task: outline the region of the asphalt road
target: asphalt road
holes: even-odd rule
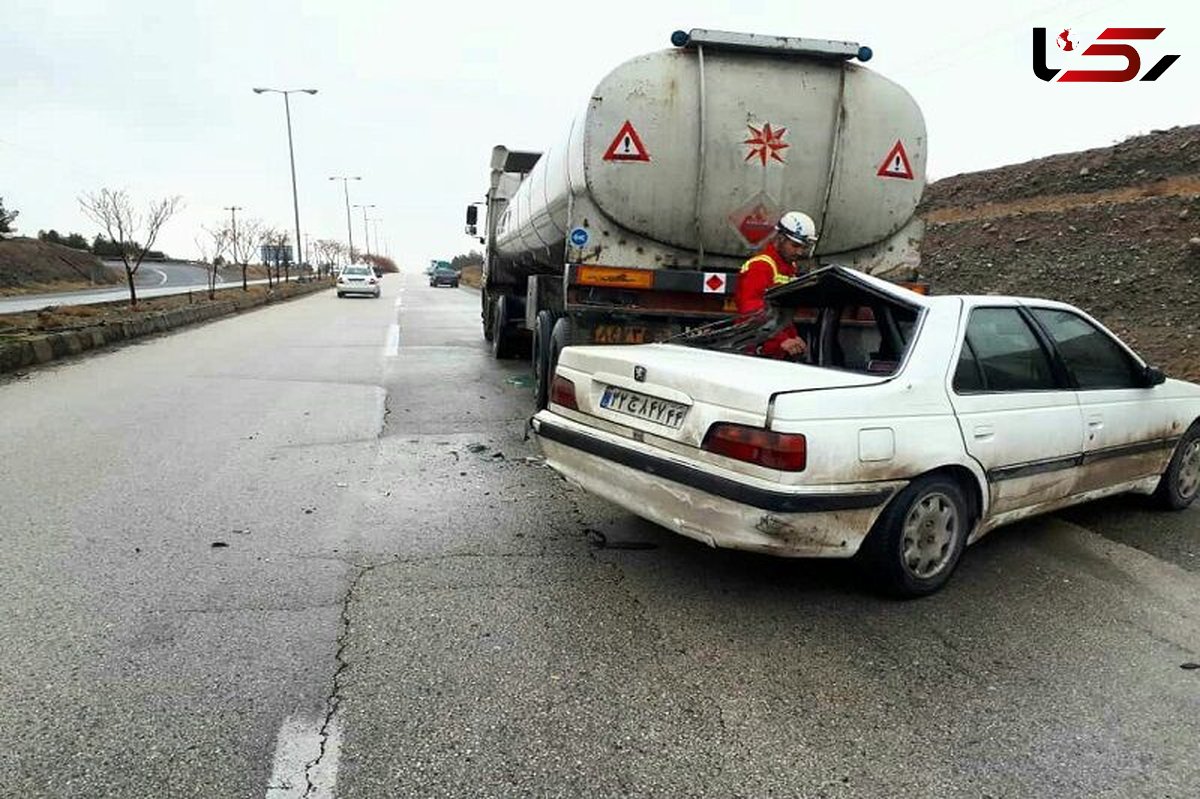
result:
[[[144,262],[135,276],[135,285],[139,298],[147,298],[207,289],[208,283],[207,271],[205,267],[186,262]],[[124,281],[123,266],[109,262],[107,266],[121,275],[122,282],[107,287],[88,290],[5,297],[0,297],[0,314],[13,313],[62,305],[80,305],[119,301],[128,298],[128,288]],[[237,270],[230,269],[218,275],[217,287],[240,286],[240,276],[233,276]],[[254,280],[249,283],[265,283],[265,280]]]
[[[124,797],[689,796],[1188,797],[1200,794],[1200,671],[1180,668],[1200,659],[1200,510],[1153,516],[1137,500],[1116,500],[997,532],[972,549],[946,591],[916,603],[885,602],[865,590],[847,564],[792,562],[706,549],[569,488],[540,463],[523,435],[530,397],[526,364],[491,361],[478,333],[478,295],[466,289],[429,289],[418,274],[387,277],[383,299],[339,299],[324,293],[0,382],[0,647],[0,794],[24,797]]]

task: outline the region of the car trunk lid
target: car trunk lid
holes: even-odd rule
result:
[[[710,425],[718,420],[765,427],[772,397],[778,393],[869,385],[881,382],[887,377],[865,375],[808,365],[666,344],[622,346],[581,346],[564,349],[559,362],[560,372],[574,381],[579,412],[619,425],[699,447]]]

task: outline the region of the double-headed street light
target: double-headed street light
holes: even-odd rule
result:
[[[288,97],[291,93],[305,93],[313,96],[317,93],[317,89],[291,89],[285,90],[261,87],[252,89],[256,94],[269,93],[277,93],[283,95],[285,106],[285,112],[287,124],[288,142],[293,194],[294,216],[296,237],[295,244],[297,255],[301,256],[302,241],[299,222],[298,203],[292,129],[290,118],[290,105]]]
[[[345,204],[349,253],[349,258],[350,262],[354,262],[354,255],[350,206],[348,194],[348,181],[353,180],[360,181],[363,179],[359,176],[331,176],[329,180],[339,180],[343,181]]]
[[[364,236],[364,240],[366,243],[367,249],[367,253],[369,256],[370,252],[369,237],[367,227],[367,209],[373,208],[377,207],[373,204],[360,205],[356,204],[354,208],[361,208],[363,212]]]

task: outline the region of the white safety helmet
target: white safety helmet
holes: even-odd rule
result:
[[[777,231],[791,240],[799,244],[815,244],[818,239],[815,223],[811,217],[804,213],[797,211],[790,211],[782,215],[776,226]]]

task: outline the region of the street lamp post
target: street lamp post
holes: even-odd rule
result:
[[[373,208],[377,207],[373,204],[361,205],[356,204],[354,208],[361,208],[363,212],[364,238],[367,248],[367,255],[370,255],[369,237],[367,231],[367,209]]]
[[[350,206],[348,194],[348,181],[353,180],[360,181],[363,179],[359,176],[332,176],[328,180],[339,180],[343,181],[346,216],[349,253],[349,260],[354,263],[354,253],[352,233],[351,216]]]
[[[379,243],[379,230],[378,223],[384,220],[380,218],[371,218],[370,220],[374,235],[374,249],[376,256],[382,255],[381,254]]]
[[[294,89],[284,90],[269,88],[253,88],[255,94],[270,93],[282,94],[284,99],[292,182],[295,230],[296,234],[295,247],[299,256],[302,245],[298,208],[298,200],[292,130],[290,115],[290,109],[289,94],[294,93],[305,93],[313,96],[317,93],[317,89]],[[285,281],[288,276],[286,265],[285,267]]]
[[[245,210],[241,207],[235,206],[230,206],[223,209],[231,212],[231,242],[234,259],[238,260],[239,247],[236,226],[236,211],[241,210]],[[243,290],[248,291],[246,272],[246,266],[243,262],[242,267]]]

